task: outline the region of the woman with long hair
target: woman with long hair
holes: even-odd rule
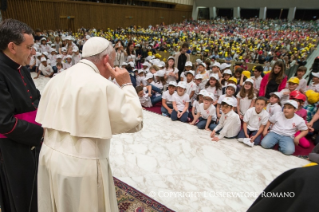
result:
[[[270,97],[270,93],[275,92],[279,92],[283,89],[285,88],[287,81],[287,76],[283,73],[285,73],[285,64],[281,61],[277,61],[273,66],[270,73],[267,73],[263,78],[261,82],[259,94],[259,96],[263,96],[269,99]]]
[[[124,45],[122,41],[120,40],[118,40],[115,45],[114,47],[115,49],[116,55],[114,63],[114,66],[121,66],[126,59],[127,53],[128,52],[124,51]]]
[[[129,42],[126,49],[127,59],[126,57],[126,62],[133,62],[135,64],[137,58],[136,57],[136,53],[134,49],[134,45],[133,42]]]

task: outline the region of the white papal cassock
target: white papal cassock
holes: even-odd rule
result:
[[[45,87],[39,106],[36,121],[46,129],[39,160],[38,179],[38,196],[39,212],[117,212],[118,210],[112,173],[109,164],[109,156],[110,140],[113,135],[121,133],[130,133],[138,131],[142,128],[142,109],[135,89],[131,86],[126,86],[121,89],[100,75],[99,71],[93,63],[87,60],[81,60],[78,64],[52,78]]]

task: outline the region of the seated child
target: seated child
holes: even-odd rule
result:
[[[62,68],[63,66],[64,65],[60,62],[58,62],[56,65],[57,69],[57,73],[60,73],[65,70]]]
[[[162,90],[163,90],[164,86],[166,86],[166,81],[164,77],[165,76],[165,72],[164,70],[160,70],[158,71],[154,74],[155,78],[155,83],[154,80],[151,84]]]
[[[269,118],[269,113],[263,108],[266,106],[267,100],[265,97],[258,97],[255,103],[255,107],[253,107],[247,110],[244,116],[243,121],[243,127],[240,132],[238,136],[238,141],[239,141],[243,142],[245,137],[246,138],[250,138],[250,142],[244,142],[246,144],[250,146],[257,145],[260,143],[262,134],[265,127],[267,123]]]
[[[226,94],[220,96],[217,103],[217,116],[218,120],[221,116],[220,110],[221,111],[222,111],[221,108],[221,104],[224,98],[228,97],[232,99],[233,99],[234,103],[232,107],[235,110],[237,110],[237,100],[233,95],[236,91],[237,88],[236,85],[232,84],[229,84],[226,89]]]
[[[279,92],[272,92],[274,93],[270,93],[270,96],[269,103],[266,108],[266,110],[269,114],[270,117],[274,115],[275,113],[282,112],[282,108],[280,104],[280,100],[282,96],[283,95]]]
[[[306,100],[306,96],[299,91],[295,90],[290,93],[290,98],[291,100],[295,100],[298,104],[298,108],[296,112],[297,115],[304,119],[304,120],[307,125],[307,110],[303,108],[303,106]],[[309,140],[304,137],[300,139],[299,144],[301,146],[305,148],[309,148],[310,147],[310,143]],[[298,136],[300,132],[299,131],[294,135],[297,136]]]
[[[230,97],[226,97],[222,99],[221,106],[222,114],[219,123],[214,129],[211,134],[212,141],[218,141],[224,138],[224,137],[227,138],[231,139],[237,137],[241,127],[241,122],[238,114],[236,114],[233,110],[234,105],[237,105],[237,101]],[[220,135],[216,136],[216,134],[218,131]]]
[[[188,120],[188,111],[189,103],[190,101],[189,96],[186,92],[186,83],[182,81],[180,81],[177,86],[177,91],[174,95],[173,93],[173,110],[171,114],[171,120],[174,121],[178,119],[182,122],[187,122]]]
[[[298,108],[298,103],[293,100],[287,100],[284,105],[283,112],[277,113],[270,117],[268,122],[264,130],[263,135],[265,136],[261,142],[261,146],[267,149],[273,148],[278,142],[279,146],[279,151],[287,155],[292,155],[295,151],[295,145],[298,145],[300,138],[306,136],[308,132],[308,128],[305,123],[305,122],[302,118],[295,114]],[[271,123],[273,126],[268,134],[268,129]],[[302,131],[299,135],[295,137],[296,131]]]
[[[205,90],[201,90],[197,96],[197,98],[198,99],[194,100],[192,110],[192,114],[194,118],[197,113],[198,113],[199,109],[199,106],[202,102],[203,104],[203,97],[205,93],[206,95],[207,91]]]
[[[47,64],[47,61],[45,57],[42,57],[41,60],[41,65],[39,66],[39,70],[36,77],[35,78],[35,79],[39,77],[38,76],[40,75],[40,72],[42,76],[43,74],[43,76],[51,78],[53,76],[54,72],[51,66]]]
[[[162,98],[162,102],[161,111],[163,116],[167,116],[170,117],[173,110],[173,96],[176,92],[176,88],[177,84],[175,81],[170,81],[168,85],[168,90],[163,93]]]
[[[281,105],[285,105],[284,104],[288,99],[289,101],[289,96],[292,91],[296,90],[299,85],[299,79],[297,77],[293,77],[288,80],[288,88],[286,88],[280,91],[281,95],[282,93],[281,101]]]
[[[196,122],[199,118],[199,122],[197,123],[197,127],[200,129],[204,129],[208,131],[213,131],[216,126],[215,122],[216,122],[217,117],[216,116],[216,109],[214,105],[213,106],[214,99],[214,95],[210,93],[206,92],[204,92],[203,101],[204,102],[199,105],[199,109],[198,112],[194,118],[193,122],[192,122],[189,124],[195,125]]]
[[[163,96],[156,96],[152,95],[150,91],[153,88],[150,85],[145,87],[139,86],[136,87],[136,91],[139,97],[140,102],[143,107],[151,107],[156,104],[156,103],[161,101],[162,97]]]
[[[243,86],[241,88],[236,97],[238,102],[237,113],[239,114],[241,121],[247,110],[253,107],[254,107],[256,96],[253,89],[253,85],[254,81],[250,78],[245,81]],[[266,107],[266,104],[265,105]]]

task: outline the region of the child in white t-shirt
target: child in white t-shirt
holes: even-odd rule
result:
[[[287,100],[284,105],[283,112],[277,113],[270,117],[268,122],[264,130],[263,135],[265,136],[261,142],[261,146],[267,149],[273,148],[278,142],[279,146],[279,149],[283,154],[290,155],[295,152],[295,145],[298,145],[300,138],[306,136],[308,132],[308,128],[306,125],[304,120],[299,116],[295,114],[298,108],[298,103],[293,100]],[[268,129],[271,123],[273,126],[268,134]],[[295,137],[296,131],[300,131],[299,135]]]
[[[238,136],[238,141],[244,142],[246,144],[250,146],[257,145],[260,143],[262,134],[265,127],[267,123],[269,118],[269,113],[263,108],[266,106],[267,100],[265,97],[258,97],[255,103],[255,107],[253,107],[247,110],[244,116],[243,121],[243,126]],[[248,137],[251,141],[245,142],[247,141],[243,139]]]
[[[220,96],[217,103],[217,110],[216,108],[217,114],[217,115],[218,120],[221,116],[222,115],[221,104],[224,98],[228,97],[232,99],[233,99],[234,102],[232,107],[235,111],[237,108],[237,99],[232,95],[236,92],[237,86],[233,84],[229,84],[226,88],[226,94]]]
[[[173,109],[174,109],[171,114],[171,120],[174,121],[179,119],[182,122],[187,122],[188,120],[188,109],[190,101],[189,96],[186,92],[186,83],[182,81],[180,81],[177,86],[177,91],[174,95],[173,93]]]
[[[143,69],[139,69],[141,70],[138,70],[138,76],[136,78],[136,85],[139,86],[146,86],[147,84],[145,80],[145,74]]]
[[[311,73],[313,77],[312,79],[312,83],[307,87],[307,90],[312,90],[316,92],[319,92],[319,72],[314,73],[314,72]]]
[[[301,66],[297,69],[296,74],[296,76],[299,80],[299,84],[297,88],[295,89],[298,90],[303,93],[307,90],[307,80],[302,77],[306,74],[307,70],[307,68],[305,66]]]
[[[174,81],[178,80],[179,76],[178,75],[178,69],[174,66],[177,66],[177,64],[175,64],[175,58],[171,56],[172,57],[169,57],[167,61],[167,65],[165,69],[166,74],[165,75],[165,79],[167,82]]]
[[[270,96],[269,103],[266,108],[266,110],[269,114],[270,117],[274,115],[275,113],[282,112],[282,108],[280,104],[280,100],[282,96],[283,95],[279,92],[272,92],[274,93],[270,93]]]
[[[170,81],[168,85],[168,90],[164,92],[163,93],[162,98],[162,102],[161,111],[163,116],[167,116],[170,117],[173,110],[173,96],[176,92],[176,88],[177,84],[175,81]]]
[[[67,55],[65,58],[65,63],[63,63],[63,69],[65,69],[65,70],[71,67],[72,65],[72,56],[71,55]]]
[[[241,122],[239,116],[234,112],[233,108],[234,104],[236,107],[237,103],[236,100],[230,97],[226,97],[222,99],[221,106],[222,114],[218,124],[214,129],[211,134],[212,141],[218,141],[224,138],[229,138],[229,139],[237,137],[241,127]],[[215,133],[219,133],[218,137]]]
[[[192,66],[193,66],[191,61],[187,61],[185,64],[185,71],[183,71],[180,75],[180,81],[185,81],[186,82],[187,81],[185,73],[191,70],[192,70]]]
[[[51,78],[53,76],[54,72],[51,66],[47,64],[47,61],[45,57],[42,57],[41,60],[41,65],[39,66],[39,70],[36,77],[33,79],[37,79],[39,77],[40,73],[40,71],[43,76]]]
[[[194,119],[190,124],[195,125],[196,122],[199,118],[199,122],[196,124],[199,129],[204,129],[208,131],[213,131],[216,126],[215,122],[216,122],[217,117],[216,116],[216,109],[214,105],[213,106],[214,99],[214,95],[210,93],[206,92],[204,92],[203,101],[204,102],[200,104],[199,107],[198,111]]]
[[[251,78],[254,82],[254,92],[257,96],[259,94],[260,86],[262,79],[261,73],[263,72],[263,67],[261,66],[256,66],[254,70],[253,69],[254,76],[251,77]]]
[[[202,75],[198,74],[195,76],[196,91],[195,89],[194,99],[196,99],[198,94],[200,93],[200,91],[204,89],[204,86],[202,82]]]
[[[148,93],[144,92],[146,91],[145,86],[144,88],[141,86],[137,86],[136,89],[136,91],[139,97],[140,102],[143,108],[144,107],[152,107],[153,105],[151,99],[151,98]]]
[[[206,95],[207,91],[205,90],[201,90],[197,96],[197,98],[198,99],[194,100],[192,110],[192,115],[194,118],[197,113],[198,113],[199,109],[199,106],[202,102],[203,104],[203,97],[205,93]]]
[[[256,96],[254,92],[253,86],[254,82],[251,78],[249,78],[245,80],[244,84],[241,88],[236,97],[238,102],[237,112],[239,115],[241,120],[242,120],[247,110],[253,107],[255,102]]]
[[[189,96],[191,103],[192,101],[196,90],[196,86],[197,87],[195,82],[193,82],[193,78],[194,78],[195,71],[187,71],[186,73],[185,71],[186,77],[186,92]]]
[[[209,93],[212,93],[214,96],[216,101],[212,104],[217,105],[217,101],[222,94],[222,87],[219,81],[219,75],[214,73],[210,75],[210,79],[209,80],[206,84],[205,86],[205,90]]]
[[[299,85],[299,79],[297,77],[293,77],[288,80],[288,88],[286,88],[280,91],[281,95],[282,93],[281,101],[281,105],[285,105],[284,104],[288,99],[289,101],[289,96],[292,91],[296,90]]]

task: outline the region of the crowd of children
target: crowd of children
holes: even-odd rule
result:
[[[313,110],[309,105],[317,104],[319,99],[316,87],[319,83],[319,76],[317,72],[312,72],[312,82],[308,87],[304,76],[307,71],[306,67],[300,66],[294,76],[288,79],[285,74],[285,67],[282,62],[278,61],[271,67],[271,71],[265,72],[262,66],[255,66],[251,72],[235,67],[232,71],[229,65],[214,63],[209,70],[205,69],[206,64],[199,61],[193,65],[189,60],[179,77],[174,70],[175,64],[174,56],[169,58],[164,66],[159,59],[147,56],[145,64],[149,67],[134,71],[136,76],[140,79],[136,89],[143,107],[151,107],[160,101],[162,115],[168,117],[173,121],[179,120],[211,132],[211,137],[214,142],[226,138],[235,138],[249,146],[260,145],[265,148],[273,148],[277,143],[281,152],[288,155],[293,154],[295,150],[295,145],[299,145],[305,148],[309,148],[310,141],[306,137],[309,132],[314,132],[313,123],[308,124],[314,115],[308,117]],[[235,74],[239,70],[239,75]],[[311,99],[316,98],[315,102]],[[318,56],[315,61],[319,60]]]
[[[267,149],[279,143],[279,150],[285,154],[292,154],[296,144],[308,149],[310,141],[304,137],[310,132],[319,132],[319,112],[317,116],[319,95],[319,57],[314,61],[309,78],[310,84],[304,78],[307,71],[305,59],[317,46],[319,39],[314,28],[303,28],[293,27],[282,30],[267,28],[263,28],[261,23],[252,28],[239,27],[249,25],[249,21],[242,20],[238,22],[224,23],[222,28],[219,22],[186,22],[175,25],[153,27],[145,33],[141,28],[136,29],[98,31],[81,29],[78,33],[56,32],[52,33],[36,30],[34,53],[29,66],[30,71],[35,71],[37,75],[35,79],[42,75],[46,77],[51,77],[69,68],[81,60],[81,52],[83,44],[92,36],[100,36],[109,39],[113,44],[116,54],[116,65],[127,69],[140,100],[142,107],[149,108],[161,102],[161,115],[168,117],[173,121],[186,122],[211,132],[211,136],[214,141],[218,141],[224,138],[235,138],[249,146],[260,145]],[[197,59],[195,64],[190,62],[188,53],[183,71],[175,54],[179,54],[179,46],[187,48],[185,52],[193,54],[192,49],[199,50],[194,52],[205,56],[206,60]],[[284,72],[290,65],[298,64],[298,69],[294,77],[288,78]],[[171,56],[160,61],[161,57],[156,54],[156,50],[171,51]],[[248,62],[261,63],[248,72]],[[231,68],[230,60],[242,62]],[[294,61],[286,62],[285,56]],[[316,137],[315,142],[319,144],[319,136]],[[183,44],[187,40],[188,45]],[[109,79],[116,83],[115,79]]]

